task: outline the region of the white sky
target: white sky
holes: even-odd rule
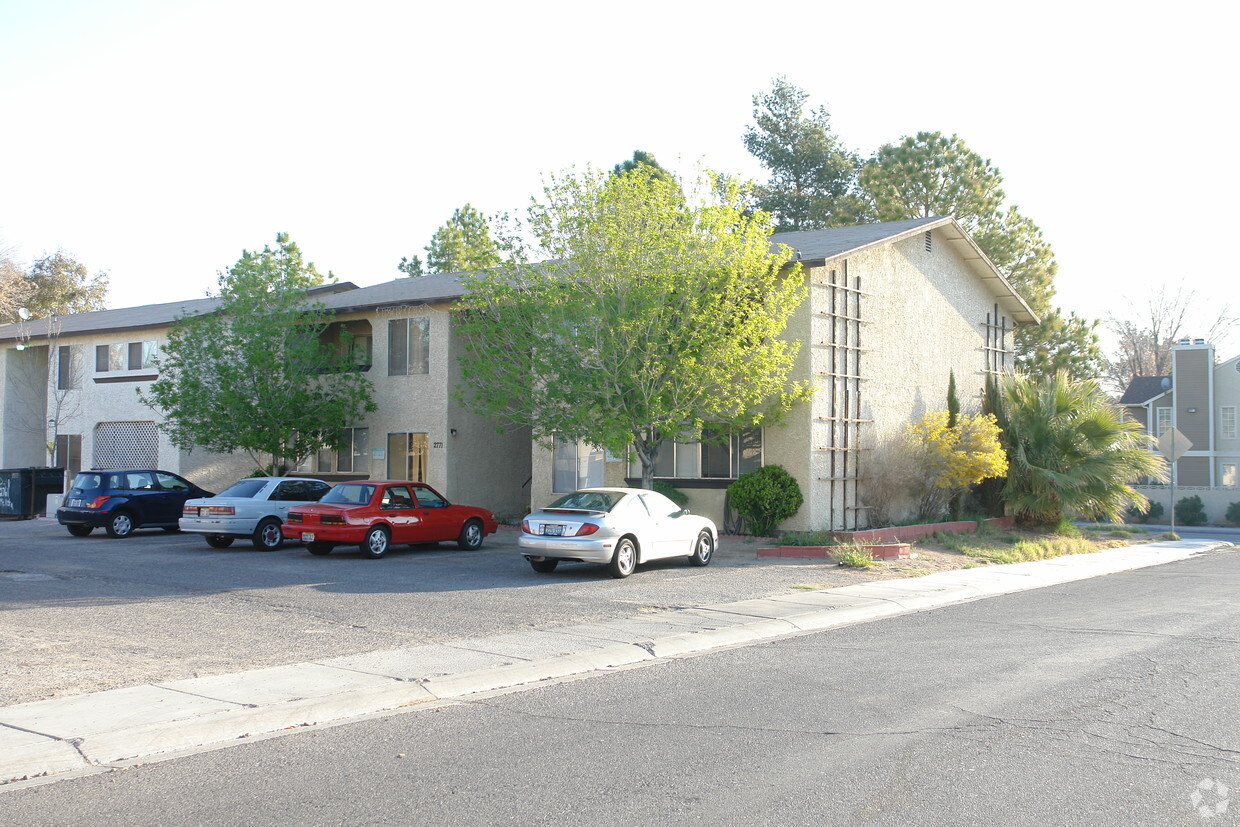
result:
[[[1204,317],[1226,303],[1240,311],[1231,194],[1240,189],[1240,161],[1234,147],[1237,6],[1221,2],[925,3],[786,2],[774,5],[676,2],[335,2],[256,0],[0,0],[0,243],[24,263],[59,248],[110,276],[112,308],[203,296],[240,255],[287,231],[319,269],[364,286],[392,279],[401,256],[422,254],[432,232],[466,201],[488,214],[519,210],[541,186],[541,174],[587,164],[609,168],[641,148],[686,174],[697,164],[760,179],[765,174],[741,144],[754,96],[782,73],[831,112],[836,135],[863,154],[922,129],[957,134],[1002,171],[1009,200],[1040,225],[1057,253],[1059,305],[1091,318],[1143,305],[1162,284],[1194,290]],[[1219,347],[1224,358],[1240,345],[1235,334]]]

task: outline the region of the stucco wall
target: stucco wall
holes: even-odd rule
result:
[[[47,347],[37,346],[20,351],[10,347],[0,352],[0,387],[2,391],[0,409],[0,468],[19,468],[46,465],[48,460],[46,444],[48,436],[45,430],[47,421],[46,398],[38,398],[38,393],[45,389],[47,378]]]
[[[921,235],[849,258],[852,273],[861,277],[861,288],[871,294],[862,301],[862,317],[869,323],[862,328],[862,418],[873,422],[863,428],[863,444],[869,448],[898,439],[910,422],[917,421],[928,412],[946,409],[949,377],[953,371],[963,412],[979,411],[985,376],[985,320],[996,302],[989,288],[971,272],[955,247],[934,231],[931,251],[926,251]],[[868,454],[862,451],[859,467],[864,478]],[[860,492],[863,503],[871,494],[862,480]],[[1009,349],[1012,344],[1012,319],[1007,319]]]
[[[518,519],[529,511],[532,478],[529,428],[506,428],[503,434],[498,432],[495,421],[476,413],[468,402],[462,404],[452,397],[461,381],[460,356],[464,349],[464,342],[454,333],[450,339],[447,370],[448,374],[449,475],[448,480],[449,496],[460,501],[489,508],[502,518]]]

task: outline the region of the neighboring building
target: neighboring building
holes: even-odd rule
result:
[[[710,516],[725,527],[725,490],[738,474],[765,464],[780,464],[796,478],[806,500],[797,514],[780,526],[785,530],[851,529],[868,526],[867,459],[876,446],[890,443],[928,411],[946,409],[949,374],[954,371],[964,407],[978,407],[986,375],[1011,370],[1014,328],[1038,321],[1032,311],[958,223],[950,218],[928,218],[823,230],[776,234],[773,240],[794,248],[809,286],[809,299],[791,321],[786,336],[802,341],[795,379],[813,379],[818,389],[811,401],[789,412],[781,425],[728,435],[724,442],[704,441],[662,446],[654,474],[687,493],[692,511]],[[533,505],[543,506],[557,495],[588,485],[638,483],[641,470],[586,444],[559,443],[551,450],[534,447]]]
[[[518,515],[528,503],[529,435],[516,430],[500,436],[492,424],[458,405],[450,395],[460,376],[456,358],[461,345],[451,330],[449,308],[463,291],[454,276],[436,275],[359,288],[350,283],[324,285],[309,292],[337,316],[326,338],[338,337],[341,328],[350,331],[359,368],[368,372],[379,409],[346,430],[346,449],[321,452],[297,470],[329,481],[353,478],[397,478],[426,481],[454,501],[487,507],[502,515]],[[158,377],[151,361],[177,317],[210,312],[219,305],[214,298],[95,312],[0,327],[0,468],[62,464],[70,475],[82,468],[157,467],[181,474],[214,491],[254,471],[255,462],[244,454],[227,455],[176,448],[159,428],[158,413],[141,403],[136,392]],[[49,461],[48,441],[58,448]]]
[[[1234,489],[1240,486],[1240,439],[1237,432],[1237,412],[1240,407],[1240,355],[1216,364],[1214,346],[1201,339],[1184,339],[1172,347],[1171,375],[1159,377],[1138,376],[1133,379],[1118,402],[1130,418],[1142,424],[1153,437],[1159,438],[1174,426],[1192,445],[1174,466],[1174,483],[1181,488]],[[1221,512],[1213,517],[1221,519]]]
[[[976,408],[986,375],[1011,370],[1014,329],[1038,321],[1028,306],[953,218],[930,218],[778,235],[773,239],[796,250],[810,294],[785,334],[802,342],[794,378],[814,380],[814,399],[788,413],[780,425],[663,447],[655,474],[688,493],[692,509],[725,525],[725,489],[739,474],[765,464],[781,464],[799,481],[806,503],[782,529],[847,529],[867,526],[866,464],[875,447],[899,437],[908,423],[945,406],[949,376],[953,371],[963,405]],[[348,449],[321,453],[301,470],[328,479],[379,477],[422,479],[452,498],[511,516],[582,486],[634,482],[638,469],[587,444],[557,444],[552,451],[531,445],[529,431],[498,434],[492,424],[453,401],[462,344],[452,329],[450,309],[463,290],[457,277],[447,274],[397,280],[366,288],[343,284],[316,287],[317,298],[336,314],[336,328],[347,328],[374,385],[378,410],[348,430]],[[0,468],[47,464],[43,423],[54,420],[58,463],[70,467],[158,466],[187,476],[208,487],[219,487],[253,470],[249,458],[177,450],[159,430],[156,413],[139,403],[134,390],[156,378],[150,360],[177,316],[214,310],[215,300],[202,300],[82,314],[57,320],[0,326],[0,394]]]

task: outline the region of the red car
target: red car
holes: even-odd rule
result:
[[[472,550],[480,547],[485,536],[497,531],[497,523],[491,511],[483,508],[451,504],[431,487],[419,482],[362,480],[337,484],[316,503],[289,508],[282,532],[287,540],[301,540],[314,555],[327,555],[337,544],[356,544],[365,556],[375,559],[384,556],[392,544],[411,544],[455,540],[461,549]]]

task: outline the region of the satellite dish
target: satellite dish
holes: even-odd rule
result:
[[[18,309],[18,315],[20,319],[24,321],[30,319],[31,313],[29,309],[23,307]]]

